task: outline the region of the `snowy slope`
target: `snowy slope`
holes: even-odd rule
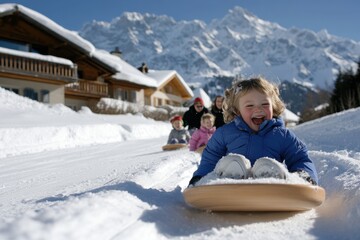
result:
[[[158,122],[139,116],[126,115],[118,116],[105,116],[93,114],[84,110],[80,113],[76,113],[60,105],[51,107],[23,98],[0,89],[0,193],[0,239],[88,239],[282,239],[357,239],[360,233],[358,222],[360,215],[360,151],[357,143],[360,132],[360,109],[354,109],[310,122],[293,128],[297,135],[306,142],[318,170],[320,183],[327,191],[327,198],[324,204],[315,210],[299,213],[214,213],[200,211],[187,207],[183,200],[181,192],[186,186],[200,159],[199,155],[186,149],[170,152],[161,152],[161,147],[165,142],[170,129],[170,123]],[[56,135],[57,131],[66,133]]]

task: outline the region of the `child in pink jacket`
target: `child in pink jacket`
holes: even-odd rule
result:
[[[200,147],[206,145],[216,129],[214,126],[215,117],[211,114],[207,113],[202,115],[201,120],[201,124],[200,129],[198,129],[193,133],[189,142],[190,146],[189,145],[190,151],[195,151]]]

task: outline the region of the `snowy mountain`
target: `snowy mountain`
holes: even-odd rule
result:
[[[239,74],[245,76],[262,75],[269,79],[277,82],[288,81],[304,82],[320,88],[332,89],[336,72],[340,69],[355,69],[360,55],[360,42],[331,35],[325,30],[318,32],[295,28],[287,29],[279,25],[261,19],[239,6],[231,10],[221,19],[215,19],[209,24],[198,20],[188,21],[176,21],[169,16],[126,12],[109,22],[102,22],[94,21],[85,25],[79,34],[99,48],[111,51],[118,46],[123,53],[123,58],[134,66],[138,66],[145,61],[149,67],[155,69],[170,69],[175,70],[189,83],[200,83],[204,85],[212,78],[222,76],[232,77]]]

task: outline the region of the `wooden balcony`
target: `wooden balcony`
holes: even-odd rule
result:
[[[50,62],[41,60],[40,59],[30,58],[23,56],[12,55],[7,53],[0,52],[0,71],[9,73],[14,74],[24,75],[34,77],[40,77],[52,80],[72,81],[71,82],[78,80],[77,71],[77,67],[54,62]]]
[[[9,73],[13,75],[26,76],[34,78],[38,78],[39,77],[50,80],[59,80],[71,82],[65,85],[65,89],[66,93],[80,96],[100,98],[99,97],[108,97],[108,84],[100,82],[95,81],[79,80],[78,77],[76,64],[75,66],[71,66],[59,63],[43,61],[38,59],[30,58],[23,56],[12,55],[7,53],[0,52],[0,72],[4,72]]]
[[[100,82],[93,81],[79,80],[76,82],[65,85],[65,90],[67,94],[73,94],[83,96],[107,97],[108,95],[108,84]]]

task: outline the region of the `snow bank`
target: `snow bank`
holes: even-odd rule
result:
[[[350,150],[360,152],[360,145],[358,140],[360,135],[360,112],[360,108],[356,108],[323,117],[294,127],[293,130],[300,139],[306,140],[307,147],[312,150],[330,151],[339,150]]]
[[[100,144],[119,142],[130,140],[153,138],[155,136],[164,136],[169,134],[172,126],[168,123],[155,121],[141,116],[125,115],[97,115],[85,108],[77,113],[61,104],[51,105],[46,105],[18,95],[0,88],[0,112],[1,116],[9,116],[0,118],[0,158],[17,155],[60,149]]]
[[[42,199],[38,202],[47,201],[52,201],[55,203],[49,208],[41,209],[36,212],[28,212],[20,218],[15,220],[13,224],[3,225],[0,229],[0,235],[5,233],[13,239],[88,239],[86,240],[111,239],[119,230],[124,229],[140,217],[145,210],[151,210],[153,207],[143,202],[126,191],[110,190],[106,191],[95,193],[90,192],[68,197],[59,196],[53,199]],[[82,228],[79,225],[80,221],[86,227]],[[100,225],[102,230],[98,231]],[[133,203],[130,206],[129,202]]]
[[[96,124],[92,125],[88,125],[78,126],[80,125],[57,127],[42,127],[20,128],[16,128],[0,129],[0,158],[12,155],[16,155],[39,152],[47,150],[52,150],[76,147],[80,146],[100,144],[123,141],[129,138],[130,132],[125,130],[122,126],[111,124]]]

